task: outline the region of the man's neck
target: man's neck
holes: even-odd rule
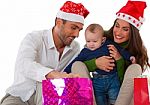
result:
[[[65,47],[65,46],[62,41],[61,41],[57,32],[57,28],[55,26],[52,31],[54,42],[55,45],[57,49],[61,49]]]
[[[60,39],[58,33],[57,34],[57,29],[54,29],[57,27],[54,27],[52,31],[54,42],[55,45],[57,50],[58,51],[60,55],[59,54],[59,59],[60,59],[65,47],[65,46]]]

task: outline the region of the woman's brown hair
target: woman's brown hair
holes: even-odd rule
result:
[[[148,61],[149,60],[148,57],[147,51],[144,45],[138,29],[137,28],[130,24],[130,28],[129,39],[127,45],[125,49],[129,51],[136,59],[136,63],[140,65],[142,68],[142,70],[147,69],[145,68],[150,67],[150,65]],[[113,29],[117,19],[116,19],[112,27],[107,31],[105,31],[104,35],[109,38],[113,40]]]

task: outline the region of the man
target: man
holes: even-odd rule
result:
[[[50,78],[74,77],[77,75],[71,74],[67,74],[61,71],[65,70],[64,69],[70,62],[79,52],[80,48],[78,43],[74,41],[75,38],[79,36],[80,29],[81,30],[82,30],[84,23],[84,19],[89,13],[87,9],[80,3],[76,3],[69,1],[67,1],[60,9],[56,17],[55,24],[55,25],[52,29],[48,30],[38,31],[30,33],[26,36],[21,44],[18,54],[16,62],[15,69],[14,81],[13,85],[6,90],[6,96],[2,99],[1,104],[2,105],[42,105],[41,96],[41,83],[43,79]]]

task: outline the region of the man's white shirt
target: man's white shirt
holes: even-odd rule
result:
[[[21,44],[17,57],[15,66],[14,81],[11,87],[9,87],[6,91],[6,93],[8,93],[12,95],[13,96],[20,96],[23,101],[27,101],[32,95],[35,92],[36,88],[36,83],[37,81],[42,82],[43,79],[47,79],[45,77],[45,75],[54,70],[58,70],[58,71],[62,72],[67,65],[79,54],[80,49],[79,44],[75,41],[72,42],[70,46],[66,46],[60,59],[59,58],[59,53],[56,48],[53,40],[52,29],[48,30],[38,31],[36,31],[28,34],[24,39]]]

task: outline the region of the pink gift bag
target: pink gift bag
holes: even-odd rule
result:
[[[62,78],[60,79],[53,79],[43,80],[42,83],[42,87],[43,101],[43,105],[93,105],[92,81],[90,79],[86,78]]]

